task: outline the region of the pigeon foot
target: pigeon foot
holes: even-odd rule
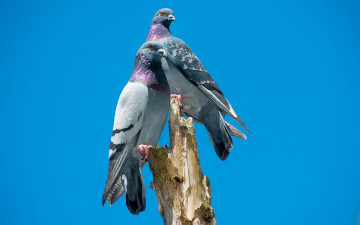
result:
[[[170,98],[171,97],[172,98],[177,98],[179,107],[183,107],[185,106],[184,99],[190,97],[187,95],[183,95],[171,94]]]
[[[150,145],[139,145],[136,150],[136,151],[140,151],[142,158],[140,159],[147,161],[147,160],[149,157],[149,147],[154,147]]]

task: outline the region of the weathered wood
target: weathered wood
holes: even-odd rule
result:
[[[157,196],[159,211],[164,221],[164,225],[185,225],[194,224],[198,225],[209,224],[213,225],[216,224],[215,214],[211,206],[212,194],[209,179],[203,175],[200,164],[192,117],[186,120],[182,116],[176,99],[172,98],[170,106],[170,117],[169,121],[170,137],[170,148],[166,149],[163,147],[150,150],[149,164],[153,177],[153,181],[151,185]]]

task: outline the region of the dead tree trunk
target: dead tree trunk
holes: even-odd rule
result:
[[[216,224],[215,214],[211,206],[212,194],[209,179],[203,175],[200,164],[192,117],[186,120],[182,116],[176,99],[172,98],[170,106],[170,117],[169,121],[170,137],[170,148],[166,149],[165,148],[151,149],[149,160],[150,169],[153,174],[153,181],[151,185],[157,196],[159,211],[163,219],[165,225],[187,225],[191,224],[198,225]]]

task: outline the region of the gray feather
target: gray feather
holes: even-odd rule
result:
[[[210,99],[211,99],[218,108],[224,111],[243,126],[248,132],[250,132],[246,125],[238,116],[224,96],[223,93],[219,87],[193,52],[187,44],[180,39],[173,37],[168,37],[163,40],[163,44],[165,49],[168,53],[168,57],[171,62],[176,66],[179,71],[181,71],[182,75],[198,88]],[[174,84],[170,83],[170,87]],[[197,97],[195,96],[191,96],[192,98]]]
[[[138,140],[141,129],[139,131],[125,147],[124,150],[113,155],[110,159],[109,167],[108,176],[103,196],[102,204],[104,205],[105,202],[109,195],[111,191],[116,192],[113,190],[116,190],[116,184],[114,188],[114,185],[119,179],[125,167],[127,162],[132,154],[132,153],[136,147],[136,144]]]
[[[127,206],[131,213],[137,214],[144,210],[146,205],[145,194],[145,188],[141,174],[141,170],[145,163],[141,158],[140,152],[136,151],[137,146],[141,144],[148,145],[156,145],[158,140],[165,125],[167,116],[169,109],[170,96],[169,87],[164,72],[161,67],[162,45],[157,42],[146,42],[139,50],[136,57],[132,75],[128,83],[125,87],[120,96],[115,113],[114,126],[111,139],[109,154],[109,167],[107,179],[102,200],[103,206],[106,200],[112,205],[125,193]]]
[[[225,121],[224,121],[228,131],[231,136],[237,137],[243,139],[247,139],[246,135],[239,130],[229,123]]]

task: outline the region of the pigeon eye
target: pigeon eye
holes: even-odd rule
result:
[[[161,11],[159,14],[161,15],[159,16],[163,16],[164,14],[165,13]]]
[[[149,45],[149,49],[152,50],[154,49],[153,45]]]

